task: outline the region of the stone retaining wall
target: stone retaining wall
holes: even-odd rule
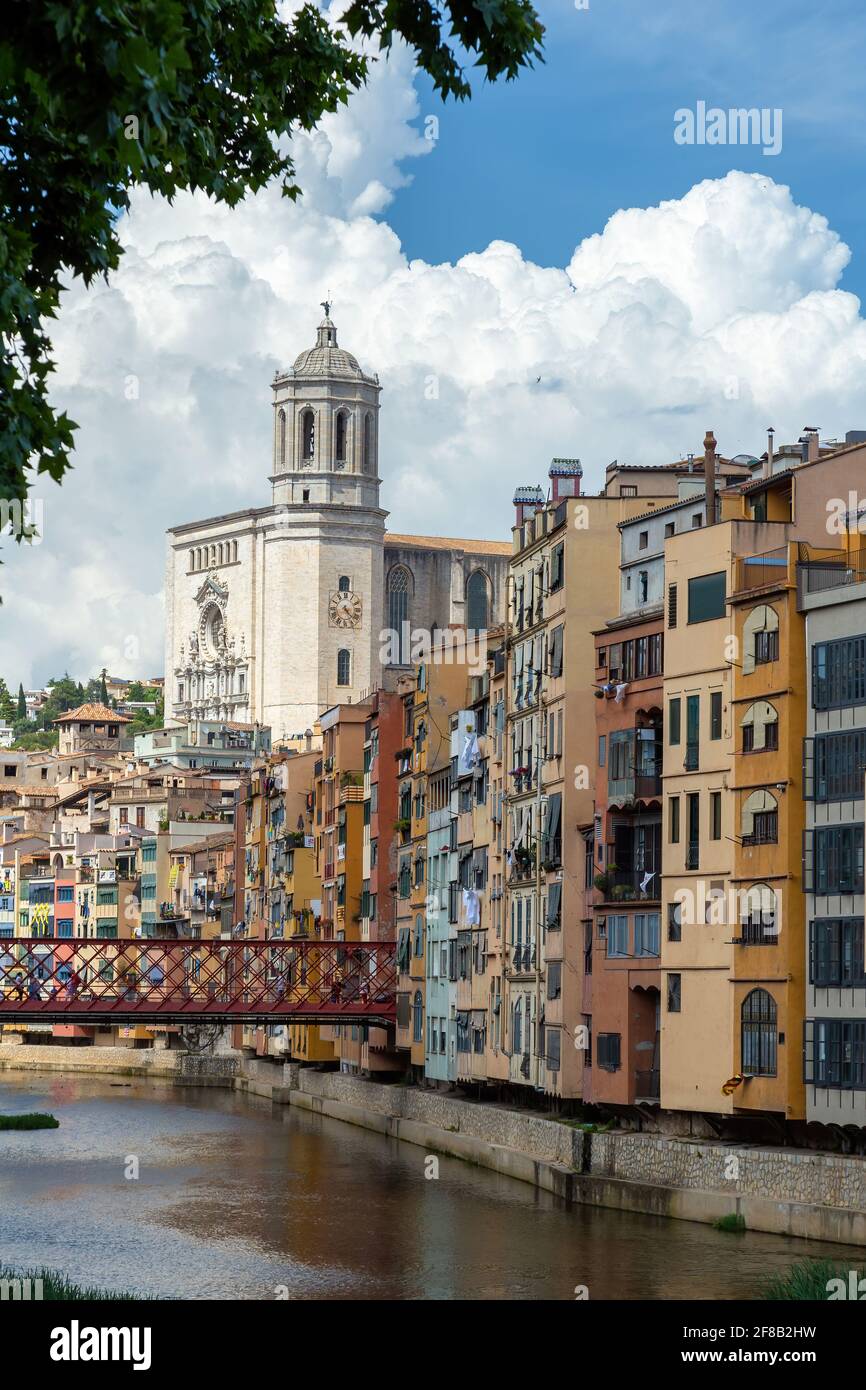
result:
[[[590,1136],[592,1174],[683,1189],[713,1190],[786,1202],[795,1202],[866,1211],[866,1160],[858,1157],[667,1138],[637,1134],[599,1133]]]

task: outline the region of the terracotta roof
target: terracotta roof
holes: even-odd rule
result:
[[[101,723],[108,722],[112,723],[133,722],[128,718],[100,703],[86,703],[76,709],[68,711],[55,719],[53,723],[86,721]]]
[[[193,854],[200,851],[229,845],[235,841],[234,829],[224,832],[219,832],[196,841],[187,842],[186,844],[173,847],[169,850],[170,855],[177,854]]]
[[[504,556],[512,554],[512,543],[504,541],[495,541],[409,535],[386,532],[385,545],[394,545],[412,548],[458,550],[474,554],[500,554]]]

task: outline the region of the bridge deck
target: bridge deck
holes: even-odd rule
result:
[[[0,1023],[16,1020],[61,1023],[167,1023],[188,1021],[280,1023],[393,1022],[395,1017],[396,951],[394,942],[172,940],[27,938],[0,941]]]

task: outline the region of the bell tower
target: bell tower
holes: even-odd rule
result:
[[[315,346],[299,354],[292,368],[276,375],[272,383],[274,420],[272,488],[275,506],[342,505],[379,508],[378,447],[379,377],[363,373],[355,357],[338,345],[337,330],[330,317],[330,302],[324,301],[325,316],[318,326]]]
[[[259,661],[256,708],[277,738],[306,730],[323,711],[339,703],[356,703],[379,683],[381,670],[385,513],[379,504],[378,431],[380,386],[377,376],[365,373],[354,356],[339,345],[328,301],[312,347],[300,353],[290,369],[277,373],[273,381],[272,505],[257,524],[262,533]]]

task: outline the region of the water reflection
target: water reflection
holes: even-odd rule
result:
[[[284,1286],[292,1299],[573,1299],[575,1286],[588,1285],[591,1299],[723,1299],[754,1296],[763,1275],[809,1253],[839,1255],[846,1261],[862,1252],[753,1233],[727,1236],[700,1225],[588,1208],[570,1209],[527,1185],[442,1157],[437,1181],[425,1178],[425,1150],[344,1124],[215,1089],[176,1089],[153,1082],[113,1083],[106,1079],[6,1073],[0,1080],[0,1111],[51,1110],[62,1121],[59,1131],[0,1132],[0,1262],[24,1268],[45,1265],[79,1282],[175,1298],[265,1299]],[[139,1178],[125,1177],[137,1159]]]

